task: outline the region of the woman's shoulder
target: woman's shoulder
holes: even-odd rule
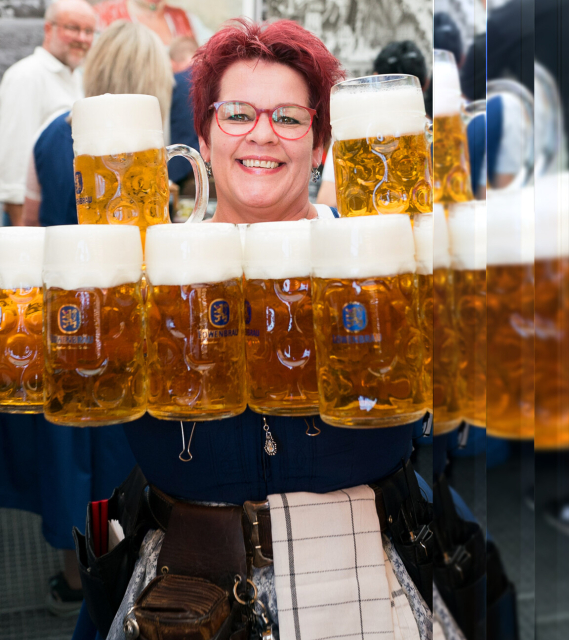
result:
[[[65,111],[54,116],[47,122],[37,138],[34,148],[36,148],[45,144],[51,144],[54,139],[64,139],[68,138],[72,141],[71,134],[71,126],[69,118],[71,112]]]

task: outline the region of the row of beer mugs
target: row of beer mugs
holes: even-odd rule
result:
[[[538,180],[540,197],[534,209],[534,188],[505,191],[489,191],[487,202],[474,201],[450,205],[445,213],[441,205],[435,205],[433,341],[433,402],[435,434],[450,431],[464,419],[473,425],[485,427],[491,435],[515,439],[533,439],[538,449],[569,447],[569,273],[569,212],[566,204],[569,191],[569,175],[554,175]]]
[[[4,411],[44,411],[47,420],[66,425],[99,425],[135,420],[147,411],[160,419],[212,420],[240,414],[247,405],[263,414],[306,415],[319,414],[334,426],[368,427],[391,426],[419,419],[430,407],[431,390],[428,303],[428,269],[424,272],[408,214],[363,218],[251,224],[243,231],[229,224],[157,225],[148,229],[146,240],[146,286],[143,292],[142,249],[138,227],[115,225],[83,225],[43,229],[17,228],[0,230],[0,408]]]

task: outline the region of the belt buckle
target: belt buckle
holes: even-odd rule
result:
[[[257,568],[261,568],[272,564],[272,560],[263,555],[261,548],[259,529],[259,525],[257,513],[262,510],[269,510],[269,500],[255,502],[253,501],[246,501],[243,506],[246,515],[251,526],[250,538],[253,549],[253,565]]]

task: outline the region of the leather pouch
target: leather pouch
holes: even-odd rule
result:
[[[136,602],[132,612],[136,620],[136,626],[126,621],[125,628],[126,636],[132,638],[138,637],[143,640],[226,640],[231,635],[232,621],[231,608],[227,592],[207,580],[175,574],[166,574],[151,581],[140,595]]]

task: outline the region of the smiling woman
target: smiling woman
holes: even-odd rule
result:
[[[329,111],[329,97],[331,86],[344,78],[339,63],[329,52],[320,40],[293,22],[279,21],[269,25],[260,25],[241,20],[237,20],[216,34],[196,53],[193,64],[195,119],[202,156],[211,163],[218,196],[218,206],[213,221],[238,223],[316,218],[316,210],[308,201],[308,187],[312,170],[318,167],[321,161],[324,141],[330,136]]]
[[[331,208],[311,206],[307,194],[312,171],[320,164],[323,147],[330,135],[330,90],[343,76],[340,64],[317,37],[291,21],[257,24],[238,19],[221,30],[196,52],[192,68],[195,125],[204,161],[210,162],[216,181],[218,204],[212,223],[274,223],[249,226],[246,235],[245,300],[243,316],[247,366],[254,360],[258,374],[254,382],[248,373],[247,385],[259,393],[249,393],[249,408],[232,417],[188,424],[147,416],[123,426],[133,453],[150,487],[149,502],[153,516],[148,526],[167,529],[163,549],[161,531],[148,534],[122,604],[106,608],[117,612],[111,625],[100,627],[109,640],[124,639],[123,624],[129,628],[142,619],[132,605],[136,599],[142,607],[144,586],[157,573],[206,577],[232,593],[234,575],[254,578],[265,623],[276,624],[277,616],[272,565],[250,533],[245,532],[246,545],[254,544],[254,573],[246,575],[241,516],[250,501],[265,501],[275,494],[324,494],[371,482],[405,482],[396,495],[406,495],[412,485],[419,503],[424,504],[415,481],[402,468],[411,454],[414,423],[379,429],[337,429],[324,424],[316,412],[309,264],[302,263],[302,251],[291,251],[283,235],[302,245],[303,219],[336,217]],[[218,244],[206,250],[200,243],[201,254],[194,264],[222,264],[228,249]],[[183,402],[197,387],[187,383],[186,370],[182,369],[173,386],[182,392],[174,402]],[[164,313],[152,321],[167,335],[186,336]],[[335,525],[352,528],[341,507],[323,522],[329,534]],[[242,382],[242,375],[234,372],[222,379],[222,397],[228,398],[230,386]],[[338,620],[332,616],[318,632],[323,638],[336,629]],[[179,351],[182,365],[190,370],[194,351]],[[194,303],[208,299],[202,275]],[[239,505],[224,509],[200,504],[196,513],[188,502]],[[90,598],[101,597],[86,593],[90,612],[105,608]],[[210,331],[212,340],[227,341],[231,338],[218,329]],[[159,357],[160,366],[167,365],[174,351],[170,348]],[[371,564],[381,545],[373,543],[366,560]],[[224,224],[209,224],[211,235],[222,233]],[[366,501],[378,528],[374,499]],[[301,409],[289,399],[305,401],[308,393],[313,394]],[[176,521],[185,527],[177,545]],[[191,568],[180,568],[186,556],[193,558]],[[241,625],[238,618],[223,627]],[[221,630],[214,640],[227,638]],[[323,546],[316,555],[323,562]],[[215,348],[208,335],[206,347]],[[200,534],[193,542],[186,535]],[[181,632],[171,638],[189,637]],[[284,629],[281,637],[293,637]]]

